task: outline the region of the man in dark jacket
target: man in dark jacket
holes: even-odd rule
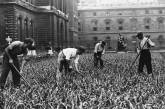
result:
[[[16,56],[23,54],[23,60],[25,60],[25,57],[27,53],[27,49],[31,47],[34,42],[31,38],[28,38],[23,41],[25,42],[18,41],[14,41],[9,45],[6,47],[4,53],[3,58],[2,73],[0,79],[0,85],[1,89],[4,89],[5,82],[10,70],[12,71],[13,80],[14,84],[14,87],[19,87],[20,85],[20,75],[18,71],[20,70],[18,57]]]

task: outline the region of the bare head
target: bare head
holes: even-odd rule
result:
[[[86,47],[80,46],[75,48],[77,48],[77,54],[79,55],[83,55],[81,54],[85,53],[85,48]]]
[[[34,40],[31,38],[26,38],[24,41],[24,46],[28,48],[32,47],[34,43]]]
[[[142,40],[143,38],[143,33],[142,32],[138,32],[136,36],[138,39]]]

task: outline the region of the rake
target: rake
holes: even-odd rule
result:
[[[22,74],[21,75],[23,67],[25,63],[22,63],[21,73],[18,69],[17,69],[15,65],[13,63],[11,64],[14,68],[24,81],[31,89],[31,86],[27,80],[26,82],[26,80]]]

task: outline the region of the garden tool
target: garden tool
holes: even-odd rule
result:
[[[21,73],[20,71],[19,73],[19,71],[13,63],[12,64],[12,65],[21,77],[27,85],[31,88],[30,83],[29,85],[29,81],[28,83],[22,74]],[[23,68],[23,64],[25,64],[25,62],[23,62],[22,65],[21,71]]]

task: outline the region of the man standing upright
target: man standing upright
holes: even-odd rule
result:
[[[103,68],[103,61],[101,57],[103,56],[101,55],[105,53],[105,45],[106,45],[105,41],[101,41],[95,45],[94,54],[94,66],[97,67],[98,63],[99,60],[100,64],[100,68]]]
[[[140,74],[146,74],[144,73],[143,72],[143,68],[145,64],[147,68],[147,72],[150,76],[151,74],[154,79],[154,76],[152,70],[151,57],[150,48],[155,46],[155,43],[151,41],[150,36],[146,36],[144,37],[142,32],[139,32],[137,35],[137,36],[139,40],[138,53],[140,53],[140,57],[139,61],[138,72]]]
[[[6,79],[10,70],[12,71],[13,81],[14,83],[14,87],[19,87],[20,85],[20,75],[18,71],[20,70],[18,57],[16,56],[23,54],[24,57],[22,58],[26,58],[25,57],[27,53],[27,49],[31,47],[34,42],[31,38],[28,38],[23,41],[25,42],[18,41],[14,41],[9,45],[6,47],[4,53],[3,58],[2,73],[0,79],[0,85],[1,89],[4,89],[4,84],[5,86]],[[24,60],[26,59],[22,59]]]

